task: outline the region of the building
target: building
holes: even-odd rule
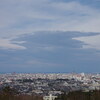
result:
[[[43,100],[55,100],[56,97],[57,99],[57,96],[52,96],[52,94],[48,95],[50,96],[45,96],[44,95]]]

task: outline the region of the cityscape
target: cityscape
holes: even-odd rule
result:
[[[100,90],[100,74],[86,74],[82,73],[78,74],[74,73],[62,74],[61,73],[55,74],[23,74],[11,73],[13,74],[7,73],[9,74],[0,74],[0,90],[5,87],[8,86],[12,88],[15,88],[19,93],[24,94],[38,94],[44,96],[52,94],[56,96],[63,93],[64,92],[68,93],[69,92],[74,91],[78,91],[80,90],[85,91],[96,90]]]
[[[100,100],[100,0],[0,0],[0,100]]]

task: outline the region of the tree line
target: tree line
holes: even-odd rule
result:
[[[0,91],[0,100],[43,100],[43,97],[38,95],[35,95],[31,94],[33,95],[22,94],[18,93],[18,91],[9,87],[9,86],[5,87]]]
[[[54,100],[100,100],[100,90],[94,90],[92,91],[87,92],[79,91],[75,91],[69,92],[67,95],[64,91],[61,95],[57,95],[59,96]],[[11,88],[8,86],[6,87],[5,87],[1,90],[0,91],[0,100],[43,100],[43,97],[39,95],[33,95],[35,94],[29,95],[25,94],[21,94],[15,89]]]
[[[77,91],[69,92],[68,94],[64,93],[58,96],[55,100],[100,100],[100,90],[95,90],[93,91],[85,92],[81,91]]]

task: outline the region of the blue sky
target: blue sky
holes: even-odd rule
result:
[[[100,0],[0,0],[0,72],[24,72],[39,73],[53,72],[57,73],[62,72],[60,73],[67,72],[95,72],[100,72],[100,26],[100,9],[99,4],[100,6]]]

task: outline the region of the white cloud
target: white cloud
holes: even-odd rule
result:
[[[88,6],[84,5],[83,5],[77,2],[73,1],[74,2],[69,2],[65,3],[63,2],[53,3],[52,6],[58,10],[64,12],[62,11],[70,11],[71,14],[73,11],[73,13],[84,14],[94,14],[92,13],[96,11]],[[66,13],[67,13],[68,12],[66,12]]]
[[[16,35],[19,34],[25,34],[25,30],[27,34],[28,33],[40,30],[57,30],[76,31],[85,31],[100,32],[100,29],[98,28],[99,24],[100,15],[98,10],[96,9],[94,9],[88,6],[83,5],[77,2],[70,2],[66,3],[58,2],[50,2],[50,0],[16,0],[18,1],[10,0],[2,0],[4,1],[0,1],[1,6],[0,15],[0,33],[5,35],[9,34],[13,35],[12,34]]]
[[[81,41],[85,43],[82,47],[84,48],[82,49],[86,49],[90,48],[100,50],[100,35],[97,35],[95,36],[82,37],[74,38],[73,39]]]
[[[26,47],[22,46],[12,43],[14,41],[12,41],[8,39],[0,39],[0,48],[3,49],[7,49],[20,50],[26,49]]]
[[[16,37],[16,35],[27,34],[32,33],[35,31],[59,31],[57,30],[64,31],[75,31],[94,32],[100,32],[100,27],[99,29],[100,23],[100,13],[99,9],[88,7],[90,6],[80,4],[79,2],[56,2],[48,0],[9,0],[1,0],[0,3],[0,36],[2,40],[2,37],[6,37],[10,38],[12,37]],[[21,47],[25,49],[25,47],[12,43],[11,43],[7,41],[7,47],[9,46],[9,48],[21,48]],[[0,44],[3,46],[5,47],[6,44]],[[48,49],[47,47],[46,49]]]

